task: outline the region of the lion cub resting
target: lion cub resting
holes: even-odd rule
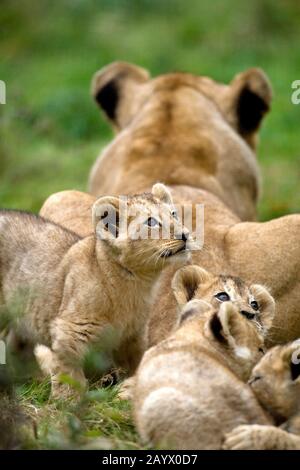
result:
[[[121,366],[134,370],[140,359],[142,348],[139,342],[148,311],[152,288],[163,267],[172,259],[186,261],[192,241],[187,230],[177,220],[170,194],[165,185],[155,184],[151,192],[128,198],[102,197],[93,205],[94,235],[82,239],[73,233],[40,217],[20,212],[0,211],[0,307],[11,310],[17,306],[20,311],[19,323],[16,333],[36,345],[36,357],[42,369],[52,377],[52,393],[59,396],[64,392],[71,392],[59,382],[61,374],[66,374],[82,385],[86,383],[82,367],[82,360],[88,348],[107,338],[107,333],[113,331],[115,342],[108,347],[115,349]],[[127,211],[127,222],[130,235],[120,230],[121,224],[120,216],[121,210]],[[166,216],[170,227],[170,239],[163,239],[160,235]]]
[[[175,306],[175,299],[180,310],[187,302],[193,299],[197,299],[204,300],[217,309],[222,302],[230,301],[234,302],[243,316],[255,322],[258,327],[262,327],[260,320],[262,313],[264,317],[264,327],[269,328],[272,322],[275,306],[274,300],[265,287],[258,284],[247,285],[242,279],[229,275],[216,275],[196,265],[190,265],[177,270],[173,278],[171,283],[174,296],[174,308]],[[147,326],[147,343],[149,347],[158,343],[167,336],[176,324],[177,319],[176,307],[171,310],[166,307],[164,310],[152,310]],[[156,328],[159,323],[163,323],[161,328]],[[161,318],[162,313],[165,317]]]
[[[183,309],[180,316],[178,329],[168,338],[146,352],[137,371],[134,395],[134,414],[137,428],[143,440],[155,446],[180,449],[220,449],[226,433],[232,430],[237,424],[269,424],[268,418],[256,400],[249,386],[244,383],[250,376],[251,370],[263,354],[264,335],[254,322],[246,318],[232,302],[223,302],[217,310],[202,300],[191,300]],[[260,320],[264,326],[263,314]]]
[[[298,340],[283,346],[277,346],[271,349],[261,360],[253,370],[251,378],[249,382],[254,393],[264,409],[268,410],[275,420],[275,422],[279,427],[268,425],[261,425],[257,424],[240,426],[227,435],[223,448],[235,450],[300,450],[300,363],[299,359],[300,349],[300,341]]]
[[[250,320],[255,321],[257,328],[270,328],[274,315],[275,303],[273,298],[264,286],[257,284],[253,284],[249,286],[241,279],[237,277],[229,275],[216,275],[196,265],[191,265],[180,268],[176,272],[172,281],[172,289],[179,308],[180,310],[188,302],[193,299],[204,300],[217,309],[222,302],[231,301],[235,303],[241,315]],[[263,324],[260,320],[263,316]]]
[[[203,300],[210,304],[214,308],[218,309],[221,303],[229,301],[233,301],[240,312],[240,314],[249,320],[253,321],[263,334],[269,329],[272,323],[275,307],[274,299],[264,287],[257,284],[253,284],[249,286],[241,279],[230,275],[215,275],[196,265],[188,265],[177,270],[172,281],[172,288],[179,311],[191,300],[196,299]],[[153,310],[146,328],[146,339],[148,347],[155,345],[161,341],[161,335],[167,336],[167,332],[159,331],[157,325],[161,319]],[[134,376],[123,382],[119,392],[119,397],[123,399],[131,399],[134,385]],[[169,325],[169,332],[176,328],[177,318],[172,321],[169,311],[165,311],[171,321]]]

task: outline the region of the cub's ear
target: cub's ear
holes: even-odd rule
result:
[[[293,381],[296,381],[298,378],[298,382],[300,381],[299,376],[300,378],[300,361],[298,362],[291,361],[290,367],[291,369],[291,376]]]
[[[231,302],[225,302],[220,305],[219,311],[215,312],[208,321],[210,331],[214,337],[218,342],[226,344],[232,347],[235,351],[236,355],[246,358],[246,355],[250,355],[249,354],[248,350],[242,347],[237,346],[241,329],[240,327],[240,323],[242,320],[238,308]]]
[[[178,323],[179,327],[183,322],[189,318],[196,316],[194,315],[200,316],[212,309],[212,308],[211,304],[210,304],[205,301],[197,299],[193,299],[186,304],[182,310],[179,315],[179,319]]]
[[[186,303],[193,299],[200,285],[208,282],[211,278],[211,274],[205,270],[196,265],[192,265],[190,266],[186,266],[177,270],[172,280],[172,285],[173,292],[179,307],[183,307]]]
[[[250,291],[253,296],[258,303],[260,310],[259,319],[262,325],[266,331],[269,330],[272,325],[275,313],[275,300],[264,286],[255,284],[250,287]]]
[[[250,68],[250,69],[237,75],[230,84],[230,104],[233,121],[239,133],[247,140],[250,145],[256,145],[253,140],[254,134],[258,129],[265,114],[270,108],[272,97],[272,89],[269,80],[263,71],[258,68]]]
[[[281,356],[282,361],[287,364],[290,369],[291,379],[300,383],[300,339],[298,339],[289,344],[282,347]]]
[[[168,188],[164,184],[160,183],[156,183],[152,188],[152,195],[156,198],[160,200],[162,202],[171,205],[173,205],[173,200],[171,194],[171,193]]]
[[[117,238],[119,234],[119,226],[120,216],[121,202],[119,198],[115,197],[108,196],[99,198],[94,204],[92,208],[92,220],[95,231],[98,237],[102,239],[108,239]]]
[[[107,117],[113,124],[119,130],[125,127],[131,119],[133,110],[132,104],[139,86],[144,83],[149,79],[149,74],[145,69],[126,62],[115,62],[98,71],[94,76],[92,80],[91,91],[92,95],[99,106],[103,110]]]

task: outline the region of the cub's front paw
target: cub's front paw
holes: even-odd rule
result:
[[[48,347],[44,345],[37,345],[35,348],[35,356],[43,372],[51,377],[51,398],[56,399],[65,399],[72,398],[76,400],[79,400],[87,387],[87,383],[82,369],[78,368],[77,369],[61,361],[55,353]]]
[[[225,435],[225,440],[223,444],[222,448],[226,450],[262,450],[267,449],[267,441],[270,436],[270,429],[268,426],[258,425],[240,425],[233,430],[229,433]]]
[[[119,399],[124,400],[132,400],[133,396],[135,381],[135,377],[133,376],[123,381],[119,388],[118,395],[117,395]]]
[[[64,374],[58,374],[51,377],[51,398],[54,399],[64,400],[68,399],[72,399],[76,401],[80,400],[87,388],[87,381],[80,377],[80,381],[75,379],[70,375]]]

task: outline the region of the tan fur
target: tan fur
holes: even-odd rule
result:
[[[216,296],[221,293],[227,293],[230,298],[230,300],[244,317],[255,323],[262,333],[266,335],[273,322],[275,310],[275,304],[274,300],[267,290],[262,286],[255,284],[247,286],[242,279],[229,276],[212,274],[196,265],[192,265],[183,267],[177,270],[172,281],[172,287],[175,298],[177,302],[179,313],[189,301],[194,299],[204,301],[213,308],[218,309],[222,303]],[[146,341],[148,345],[157,344],[160,338],[167,336],[169,332],[160,330],[153,325],[161,319],[153,313],[146,332]],[[118,396],[123,399],[131,399],[134,386],[134,378],[129,378],[123,382],[120,388]],[[251,305],[252,301],[256,301],[258,305],[258,310],[254,309]],[[174,327],[177,328],[177,319],[178,315],[177,312],[173,322]],[[155,333],[152,336],[148,337],[148,330]]]
[[[84,237],[91,235],[94,229],[91,217],[91,209],[97,198],[85,193],[77,191],[61,191],[63,192],[56,193],[50,196],[43,205],[40,211],[40,215],[78,234],[79,236]]]
[[[249,285],[257,283],[267,287],[276,301],[276,312],[272,327],[268,334],[268,345],[292,340],[300,336],[299,306],[300,298],[299,280],[300,272],[300,245],[299,241],[300,215],[291,215],[263,223],[240,223],[231,212],[216,199],[191,188],[177,188],[174,192],[183,205],[187,201],[195,200],[195,196],[199,197],[198,201],[205,203],[204,236],[204,246],[202,250],[193,253],[191,262],[200,266],[214,273],[230,274],[241,278]],[[149,331],[150,345],[164,338],[164,333],[170,331],[176,317],[176,303],[171,291],[171,283],[175,270],[170,267],[162,275],[160,279],[160,285],[152,311],[155,320],[150,319],[151,327]]]
[[[195,265],[186,266],[177,270],[171,284],[175,298],[180,310],[188,302],[193,299],[197,299],[205,301],[215,308],[219,307],[222,300],[219,300],[217,296],[221,293],[226,293],[230,301],[233,302],[243,316],[255,322],[258,327],[264,326],[267,331],[271,327],[275,311],[275,303],[273,298],[269,293],[266,288],[257,284],[249,286],[242,280],[233,276],[227,275],[215,275]],[[159,321],[153,313],[149,326],[150,330],[152,326],[152,322]],[[250,303],[257,302],[258,310],[254,309]]]
[[[274,347],[265,355],[253,370],[251,378],[249,382],[256,396],[260,403],[274,418],[279,427],[272,426],[252,425],[239,426],[226,436],[224,448],[238,450],[248,449],[263,450],[300,450],[300,374],[299,356],[300,352],[300,341],[296,341],[287,345]],[[292,367],[295,368],[296,375],[292,375]]]
[[[242,382],[248,379],[252,368],[262,355],[263,336],[255,324],[242,316],[234,303],[224,302],[217,311],[205,302],[195,299],[187,303],[181,314],[178,329],[168,338],[146,352],[138,369],[135,381],[134,400],[134,413],[136,426],[143,440],[157,447],[181,449],[220,449],[225,435],[238,424],[270,424],[269,419],[259,405],[249,387]]]
[[[299,280],[300,276],[300,215],[291,215],[263,223],[241,222],[255,217],[258,188],[258,172],[254,152],[259,121],[270,104],[271,96],[269,84],[262,72],[252,69],[237,76],[228,86],[219,84],[205,77],[198,77],[188,74],[168,74],[149,81],[147,72],[128,64],[116,63],[99,72],[93,83],[93,93],[107,114],[108,110],[101,93],[105,93],[105,86],[112,83],[119,92],[113,123],[119,133],[96,163],[91,178],[91,188],[95,194],[135,192],[140,189],[144,190],[157,180],[172,184],[172,193],[175,203],[181,204],[190,203],[205,205],[204,236],[204,248],[199,252],[193,253],[192,262],[214,273],[228,273],[241,278],[249,285],[255,282],[267,286],[276,300],[276,314],[273,326],[269,334],[270,344],[289,341],[300,336],[299,306],[300,300]],[[88,233],[92,228],[88,216],[84,222],[82,207],[89,198],[91,206],[95,199],[82,193],[68,192],[60,199],[60,203],[51,205],[48,200],[42,210],[43,215],[73,228],[80,233]],[[152,335],[161,339],[171,330],[176,313],[176,303],[171,291],[171,283],[175,270],[171,267],[163,273],[153,312],[160,322],[153,322]],[[246,116],[252,116],[254,122],[246,122],[248,130],[240,126]],[[63,223],[65,209],[68,214],[68,222]]]
[[[174,187],[172,191],[174,202],[182,204],[193,202],[205,204],[204,219],[204,246],[202,250],[192,253],[192,263],[197,264],[211,272],[217,274],[221,272],[242,278],[249,285],[257,283],[268,287],[276,301],[276,312],[273,326],[269,331],[269,340],[270,344],[290,341],[300,336],[299,306],[300,300],[299,278],[300,274],[300,246],[299,242],[300,222],[300,215],[290,215],[262,223],[241,223],[238,218],[215,197],[206,192],[186,187]],[[160,284],[152,312],[155,319],[160,321],[151,321],[151,328],[149,334],[151,345],[166,337],[173,325],[176,317],[176,302],[171,289],[171,282],[176,268],[170,267],[165,270],[160,279]],[[66,192],[67,196],[66,208],[70,209],[69,201],[73,198],[73,211],[74,223],[64,224],[64,205],[62,200],[59,206],[52,206],[53,221],[63,223],[67,228],[75,226],[77,220],[82,219],[78,224],[78,233],[93,229],[89,218],[84,219],[76,207],[89,198],[91,207],[96,198],[82,193]],[[47,200],[41,213],[44,217],[48,217],[47,206]]]
[[[229,85],[220,84],[206,77],[201,77],[190,74],[179,73],[167,74],[150,80],[148,72],[131,64],[116,62],[101,70],[94,76],[91,92],[119,133],[116,138],[102,153],[94,166],[90,178],[90,190],[94,195],[129,193],[134,193],[149,187],[158,180],[170,185],[187,185],[208,190],[216,195],[244,220],[255,219],[257,197],[259,193],[259,174],[254,152],[257,129],[264,114],[269,109],[271,98],[271,91],[269,83],[263,72],[258,69],[251,69],[235,77]],[[116,95],[116,106],[108,101],[113,91]],[[244,118],[249,115],[251,122]]]
[[[169,239],[154,238],[133,240],[120,231],[117,238],[112,235],[115,226],[112,216],[114,211],[119,212],[125,204],[128,211],[133,210],[138,212],[129,216],[130,227],[151,231],[145,224],[151,214],[161,212],[162,216],[172,213],[173,205],[168,189],[161,184],[153,186],[152,193],[131,197],[127,202],[111,197],[100,198],[93,206],[94,234],[82,239],[76,235],[44,219],[29,214],[7,211],[0,212],[0,303],[10,309],[17,306],[20,317],[17,323],[17,328],[20,335],[40,345],[35,352],[43,370],[52,376],[53,393],[60,396],[61,390],[59,383],[60,374],[68,374],[82,386],[85,382],[81,362],[90,345],[105,344],[105,338],[110,335],[109,349],[114,350],[119,364],[133,372],[138,363],[143,349],[141,339],[149,308],[152,289],[160,272],[169,261],[185,262],[191,239],[175,218],[171,216],[171,233]],[[186,243],[181,237],[184,230],[187,238]]]

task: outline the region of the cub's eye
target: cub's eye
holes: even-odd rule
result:
[[[149,226],[150,227],[154,227],[158,225],[159,225],[159,223],[155,218],[151,217],[149,217],[144,223],[144,224]]]
[[[221,292],[217,294],[216,293],[215,298],[216,298],[221,302],[231,301],[230,300],[230,299],[229,295],[225,292]]]
[[[264,356],[265,352],[264,348],[259,348],[258,352],[259,351],[262,355],[263,354]]]
[[[253,310],[257,311],[259,310],[259,306],[257,302],[258,301],[253,300],[255,301],[251,301],[250,304],[250,305],[253,309]]]
[[[175,209],[171,211],[172,218],[173,217],[176,219],[178,219],[178,215],[176,210]]]

